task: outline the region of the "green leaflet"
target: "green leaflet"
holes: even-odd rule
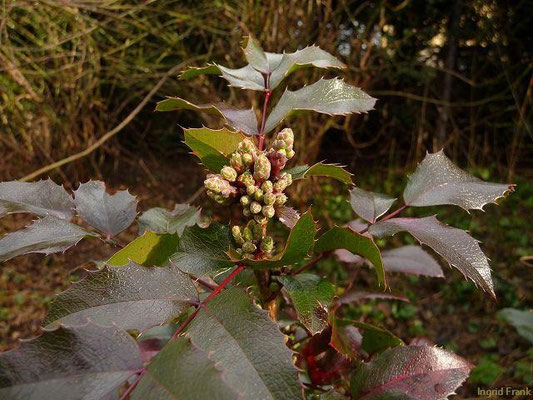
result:
[[[286,171],[292,175],[293,180],[302,179],[306,178],[310,176],[318,176],[329,177],[351,185],[353,184],[352,179],[352,174],[339,165],[335,164],[325,164],[320,162],[310,167],[307,165],[297,166],[291,169]]]
[[[379,283],[386,287],[385,273],[381,256],[379,249],[371,237],[365,236],[355,232],[347,228],[333,227],[318,239],[314,249],[316,253],[326,252],[338,249],[346,249],[354,254],[359,255],[369,260],[373,265],[377,275]]]

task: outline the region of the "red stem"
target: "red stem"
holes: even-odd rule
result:
[[[146,369],[143,369],[139,374],[135,380],[126,390],[122,395],[120,398],[120,400],[124,400],[128,398],[128,397],[135,388],[139,382],[142,378],[146,371]]]
[[[316,257],[304,265],[292,272],[291,271],[291,275],[297,275],[303,272],[315,264],[320,260],[330,253],[331,252],[324,252],[322,253],[321,253]]]
[[[409,205],[405,204],[393,212],[387,215],[377,222],[380,222],[385,221],[394,217],[399,214],[403,211],[409,207]],[[357,233],[361,234],[367,232],[370,226],[370,225],[365,228],[361,231]]]

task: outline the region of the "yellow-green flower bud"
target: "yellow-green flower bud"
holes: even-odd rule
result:
[[[272,193],[265,193],[263,197],[263,201],[265,205],[273,205],[275,202],[277,198],[276,194]]]
[[[242,155],[242,157],[243,163],[246,168],[249,168],[253,163],[254,159],[253,155],[246,153]]]
[[[259,202],[263,200],[263,191],[259,188],[257,188],[254,194],[254,199]]]
[[[294,134],[291,128],[285,128],[277,134],[277,139],[283,141],[287,147],[292,146],[294,142]]]
[[[230,158],[230,163],[231,167],[235,169],[238,173],[240,173],[244,171],[245,167],[241,154],[237,153],[233,153]]]
[[[243,216],[247,217],[251,216],[251,212],[249,208],[243,208]]]
[[[274,246],[274,242],[272,238],[273,237],[267,236],[266,237],[262,239],[260,246],[261,251],[266,252],[264,253],[269,253],[273,250]]]
[[[251,200],[249,196],[248,196],[245,195],[241,197],[240,200],[241,205],[245,207],[248,206],[251,202]]]
[[[258,224],[256,224],[253,229],[253,237],[255,241],[260,241],[263,236],[263,229],[262,225]]]
[[[285,148],[286,146],[284,141],[278,139],[273,142],[273,148],[274,148],[279,151],[280,150]]]
[[[268,180],[261,185],[261,189],[262,189],[264,193],[271,193],[273,190],[273,185],[272,181]]]
[[[275,210],[273,206],[269,205],[266,205],[262,207],[262,213],[265,217],[270,218],[272,218],[275,214]]]
[[[254,172],[253,176],[255,180],[261,182],[266,180],[270,177],[271,169],[271,165],[269,160],[265,154],[261,153],[256,159],[254,166]]]
[[[236,248],[235,250],[238,255],[242,257],[243,256],[243,252],[242,248]]]
[[[257,249],[256,245],[250,241],[246,241],[242,246],[243,251],[247,253],[254,253]]]
[[[234,182],[236,180],[237,176],[237,171],[233,168],[229,166],[224,166],[221,170],[221,174],[223,178],[230,182]]]
[[[242,237],[243,237],[245,241],[252,241],[253,239],[253,233],[251,229],[247,227],[246,226],[243,230]]]
[[[237,151],[243,154],[247,154],[246,153],[254,155],[255,154],[257,149],[253,141],[248,138],[246,138],[238,144]]]
[[[292,182],[292,177],[291,175],[287,173],[283,173],[278,180],[274,185],[274,190],[278,192],[281,192],[285,190]]]
[[[241,230],[239,226],[233,226],[232,229],[232,234],[234,239],[237,244],[241,245],[244,243],[244,239],[242,235]]]
[[[258,202],[254,201],[253,201],[250,206],[250,210],[253,214],[257,214],[261,212],[262,208],[262,207]]]
[[[292,150],[290,150],[286,152],[286,156],[288,159],[292,159],[290,158],[294,157],[295,153],[294,150],[290,149]]]
[[[281,206],[285,204],[286,203],[288,199],[286,195],[282,193],[280,193],[276,195],[275,205],[277,206]]]
[[[263,225],[267,223],[268,223],[268,218],[261,214],[256,214],[255,216],[254,214],[254,219],[258,224]]]
[[[278,149],[277,152],[285,157],[287,157],[287,153],[285,149]]]
[[[245,172],[241,174],[238,178],[238,182],[242,183],[245,187],[248,187],[250,185],[255,185],[255,181],[250,171],[245,171]]]
[[[255,192],[258,188],[254,185],[249,185],[246,187],[246,191],[249,196],[253,196]]]

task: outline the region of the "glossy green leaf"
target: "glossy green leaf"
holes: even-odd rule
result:
[[[221,400],[240,399],[239,393],[228,385],[223,372],[218,369],[208,353],[198,347],[188,339],[181,337],[167,344],[150,364],[131,396],[132,400],[156,400],[207,399]]]
[[[140,353],[136,343],[130,335],[114,326],[105,328],[89,323],[83,326],[73,327],[63,327],[50,331],[45,331],[43,335],[30,341],[23,342],[19,348],[0,354],[0,398],[12,400],[41,400],[46,399],[83,400],[99,400],[142,368]]]
[[[221,70],[217,65],[213,64],[207,64],[206,66],[200,67],[190,67],[179,74],[179,79],[185,80],[193,78],[200,75],[221,75]]]
[[[21,230],[7,234],[0,241],[0,261],[5,261],[17,256],[30,253],[41,253],[47,255],[54,253],[63,252],[78,243],[82,238],[90,236],[99,236],[63,219],[52,216],[47,216],[37,220],[27,227]]]
[[[178,249],[179,238],[177,234],[157,234],[147,230],[143,235],[131,242],[122,249],[109,258],[106,264],[117,266],[122,266],[127,264],[131,261],[146,266],[157,266],[164,265],[168,262],[170,258]]]
[[[290,298],[291,298],[299,319],[306,328],[313,334],[320,332],[327,326],[328,320],[328,308],[333,299],[335,292],[333,286],[328,280],[320,278],[319,276],[311,274],[300,274],[296,276],[281,276],[276,279],[283,285],[283,289]]]
[[[222,167],[229,164],[228,156],[235,151],[238,145],[245,137],[239,132],[232,131],[227,129],[222,129],[216,130],[203,127],[205,128],[190,128],[184,130],[185,138],[185,142],[193,151],[196,156],[200,158],[201,162],[209,169],[214,172],[218,173]]]
[[[316,233],[316,225],[313,219],[310,210],[302,215],[292,230],[291,230],[284,249],[279,253],[268,259],[262,260],[244,260],[241,262],[255,269],[267,269],[285,266],[289,266],[300,262],[307,257],[314,244],[314,237]]]
[[[352,184],[352,174],[339,165],[335,164],[325,164],[320,162],[310,167],[307,165],[297,166],[286,171],[291,174],[294,180],[303,179],[312,176],[316,176],[329,177],[340,181],[348,184]]]
[[[43,217],[49,215],[68,220],[71,219],[74,206],[72,197],[63,187],[54,183],[51,179],[34,182],[21,182],[17,181],[5,182],[0,182],[0,217],[10,213],[28,212]]]
[[[356,255],[362,256],[371,262],[377,275],[379,283],[386,285],[383,263],[379,249],[371,237],[365,236],[358,233],[354,232],[348,228],[333,227],[318,239],[315,248],[315,253],[327,252],[339,249],[345,249]]]
[[[360,113],[367,112],[373,109],[376,99],[368,95],[359,88],[349,85],[339,79],[322,79],[317,82],[296,91],[292,91],[286,90],[268,117],[265,126],[265,131],[269,132],[273,129],[290,114],[295,111],[305,110],[314,111],[331,115],[347,115],[353,113]]]
[[[53,300],[49,314],[45,320],[45,324],[49,326],[59,323],[70,325],[81,324],[89,319],[101,325],[109,325],[114,324],[123,329],[144,330],[163,323],[178,316],[190,307],[191,303],[198,303],[198,296],[195,287],[190,278],[173,266],[161,267],[147,267],[131,262],[124,266],[107,266],[95,272],[91,272],[85,279],[75,283],[66,291],[60,294]]]
[[[157,103],[156,107],[156,111],[173,111],[182,109],[186,109],[209,114],[216,115],[223,117],[228,125],[238,130],[251,135],[259,135],[257,118],[253,108],[247,109],[237,109],[230,106],[223,102],[207,104],[196,105],[186,100],[176,97],[171,97]]]
[[[363,337],[361,345],[362,349],[369,354],[373,354],[380,353],[389,348],[403,345],[404,344],[402,340],[386,329],[373,325],[358,321],[349,321],[349,324],[363,331]]]
[[[215,274],[234,265],[226,254],[230,250],[231,240],[229,227],[213,221],[207,228],[201,228],[198,226],[189,227],[185,229],[180,241],[177,252],[171,258],[171,262],[181,270],[199,277],[202,276]]]
[[[189,226],[193,226],[199,222],[201,217],[200,210],[196,207],[185,204],[176,204],[173,211],[158,207],[152,208],[143,213],[138,219],[139,231],[142,235],[147,230],[157,233],[175,233],[181,236],[185,228]]]
[[[284,338],[277,325],[271,321],[266,312],[257,307],[241,288],[232,288],[223,291],[202,308],[187,330],[187,334],[197,346],[210,354],[216,365],[224,371],[227,382],[240,392],[243,400],[270,399],[284,400],[301,399],[302,395],[296,368],[293,364],[291,351],[285,345]]]

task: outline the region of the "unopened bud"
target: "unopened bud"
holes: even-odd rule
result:
[[[261,214],[256,214],[255,216],[254,214],[254,219],[258,224],[263,225],[268,223],[268,218]]]
[[[256,153],[256,147],[254,143],[249,139],[247,138],[242,141],[238,144],[237,151],[243,154],[247,153],[253,155]]]
[[[287,173],[283,173],[278,180],[274,185],[274,189],[278,192],[281,192],[285,190],[292,182],[292,177],[291,175]]]
[[[247,253],[254,253],[257,249],[256,245],[250,241],[246,241],[242,246],[243,251]]]
[[[237,171],[233,168],[229,166],[224,166],[221,170],[221,174],[223,178],[230,182],[234,182],[236,180],[237,176]]]
[[[241,245],[244,243],[244,239],[242,235],[241,230],[239,226],[233,226],[232,229],[232,234],[234,239],[237,244]]]
[[[272,181],[268,180],[261,185],[261,189],[262,189],[264,193],[271,193],[273,190],[273,185]]]
[[[245,167],[248,168],[253,164],[254,160],[254,159],[253,155],[246,153],[242,155],[242,159]]]
[[[286,156],[288,159],[292,159],[290,158],[294,157],[295,153],[294,150],[290,149],[292,150],[290,150],[286,152]]]
[[[239,248],[235,249],[235,250],[238,255],[242,257],[243,256],[243,252],[242,248]]]
[[[240,175],[237,180],[239,182],[244,186],[247,187],[251,185],[255,185],[255,181],[250,171],[246,171]]]
[[[230,165],[239,173],[243,172],[245,168],[245,166],[242,158],[240,154],[238,153],[233,153],[230,158]]]
[[[254,201],[253,201],[250,206],[250,210],[253,214],[257,214],[261,212],[262,207],[258,202]]]
[[[283,156],[283,157],[288,158],[287,155],[286,149],[278,149],[277,152],[278,153]]]
[[[269,205],[266,205],[262,207],[262,212],[264,216],[268,218],[272,218],[275,214],[275,210],[273,206]]]
[[[251,229],[247,227],[246,226],[243,230],[242,237],[243,237],[245,241],[252,241],[253,239],[253,233]]]
[[[254,173],[253,175],[255,180],[261,182],[266,180],[270,177],[271,169],[271,165],[269,160],[266,155],[262,153],[257,158],[254,165]]]
[[[284,141],[287,147],[293,145],[294,141],[294,134],[291,128],[285,128],[277,134],[277,139],[280,140]]]
[[[258,187],[254,194],[254,199],[259,202],[263,200],[263,191],[260,189]]]
[[[286,146],[284,141],[278,139],[273,142],[273,148],[279,151],[280,149],[284,149]]]
[[[243,207],[248,206],[251,202],[251,201],[250,197],[245,195],[240,198],[240,202]]]
[[[251,216],[251,212],[249,208],[243,208],[243,216],[247,217]]]
[[[277,196],[273,193],[265,193],[263,197],[263,201],[265,205],[273,205],[275,202],[277,198]]]
[[[274,247],[274,242],[272,238],[273,237],[267,236],[266,237],[262,239],[260,246],[261,251],[268,253],[272,251]]]
[[[246,187],[246,191],[249,196],[253,196],[255,192],[258,188],[254,185],[249,185]]]
[[[262,225],[258,224],[256,224],[253,229],[253,236],[255,241],[260,241],[263,236],[263,229]]]
[[[285,204],[286,203],[288,199],[286,195],[282,193],[280,193],[276,195],[275,205],[277,206],[281,206]]]

